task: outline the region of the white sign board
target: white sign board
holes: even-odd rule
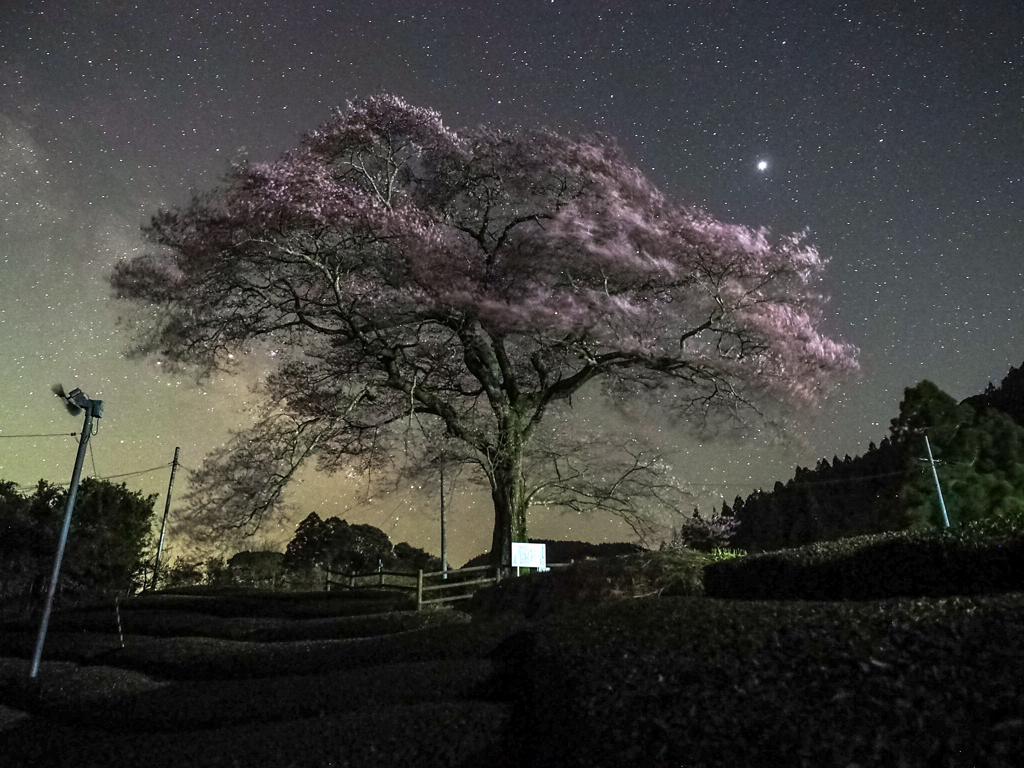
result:
[[[536,544],[512,542],[512,566],[517,567],[524,567],[537,568],[542,570],[546,569],[546,544]]]

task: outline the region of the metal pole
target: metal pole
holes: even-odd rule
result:
[[[172,464],[168,488],[159,539],[153,567],[153,575],[150,586],[150,590],[155,590],[157,585],[158,573],[160,559],[165,537],[166,525],[171,501],[171,497],[178,461],[180,447],[176,447]]]
[[[927,452],[938,494],[939,501],[945,527],[948,528],[950,524],[939,481],[935,464],[927,434],[925,436]]]
[[[85,418],[67,500],[64,520],[48,589],[47,597],[35,647],[30,673],[31,679],[37,676],[42,653],[66,544],[69,532],[73,509],[79,483],[87,445],[91,436],[93,417],[93,403],[89,402],[85,409]]]
[[[440,468],[440,510],[441,532],[441,560],[443,579],[447,579],[447,573],[448,569],[447,560],[446,530],[445,511],[444,480],[443,463]]]

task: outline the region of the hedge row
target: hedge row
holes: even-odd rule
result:
[[[961,529],[957,531],[904,531],[850,538],[712,563],[704,571],[704,591],[708,597],[748,599],[869,600],[897,597],[932,597],[1024,591],[1024,535],[1013,533],[996,538]]]

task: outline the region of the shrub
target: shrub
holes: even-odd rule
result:
[[[981,535],[974,529],[962,527],[950,531],[914,530],[857,537],[711,563],[705,570],[704,585],[707,596],[749,599],[796,599],[821,600],[960,595],[1024,590],[1024,536],[1011,536],[1001,539]]]
[[[740,549],[736,549],[716,547],[709,554],[709,563],[714,562],[718,562],[747,556],[747,551]]]
[[[507,612],[519,613],[528,617],[557,610],[572,604],[610,602],[662,595],[669,596],[696,596],[702,594],[702,577],[709,555],[685,549],[680,549],[582,561],[545,573],[533,573],[516,578],[503,579],[498,585],[479,590],[467,607],[470,611],[486,615]]]

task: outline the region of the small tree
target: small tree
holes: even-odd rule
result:
[[[440,558],[431,555],[423,549],[415,547],[405,541],[394,546],[393,553],[393,567],[400,571],[440,571],[442,567]]]
[[[133,590],[143,570],[154,514],[155,495],[148,496],[105,480],[85,478],[78,490],[61,578],[62,588],[78,594],[89,595]],[[55,554],[66,498],[64,489],[41,480],[31,495],[22,497],[10,483],[0,483],[0,582],[5,585],[0,594],[37,588],[44,583]]]
[[[206,580],[203,564],[199,559],[191,559],[179,554],[166,570],[162,569],[159,586],[162,589],[168,589],[202,585]]]
[[[222,575],[220,579],[236,584],[253,587],[276,589],[279,585],[284,572],[283,562],[284,556],[281,552],[267,551],[243,551],[235,554],[227,562],[225,568],[226,573]]]
[[[685,548],[703,552],[711,552],[716,549],[728,547],[740,521],[734,517],[714,514],[705,519],[696,508],[691,517],[682,521],[673,531],[669,546],[676,549]]]
[[[146,565],[155,513],[156,494],[145,496],[140,491],[132,491],[123,483],[118,485],[105,480],[87,478],[82,481],[77,493],[72,528],[68,545],[68,573],[94,589],[120,591],[135,589]]]
[[[315,456],[321,469],[367,468],[399,453],[400,444],[427,455],[445,438],[460,460],[475,464],[490,487],[494,513],[492,554],[507,567],[513,540],[526,540],[526,509],[553,486],[529,469],[529,451],[554,415],[572,425],[571,398],[601,381],[617,401],[662,401],[684,419],[705,426],[714,416],[742,420],[764,398],[814,400],[829,376],[853,366],[853,350],[822,335],[814,280],[823,263],[801,235],[783,236],[717,221],[702,211],[668,201],[610,141],[530,129],[507,133],[484,128],[458,133],[445,126],[437,114],[387,95],[352,103],[276,163],[236,166],[221,189],[154,217],[148,235],[161,251],[118,263],[112,279],[118,296],[163,308],[157,322],[138,335],[136,349],[213,372],[251,352],[274,368],[267,380],[265,417],[193,473],[189,499],[192,516],[217,533],[254,530],[281,505],[281,491],[304,460]],[[616,474],[595,490],[598,475],[587,473],[557,485],[562,505],[571,497],[612,499],[604,508],[620,511]]]
[[[318,568],[339,572],[367,572],[378,569],[379,564],[391,562],[393,549],[387,534],[373,526],[365,524],[352,525],[334,516],[323,520],[315,513],[311,513],[296,527],[296,535],[287,547],[284,559],[285,567],[291,570],[306,570]]]
[[[208,558],[204,561],[202,567],[205,583],[212,585],[221,585],[230,583],[230,579],[227,573],[227,566],[222,556],[215,555]]]

